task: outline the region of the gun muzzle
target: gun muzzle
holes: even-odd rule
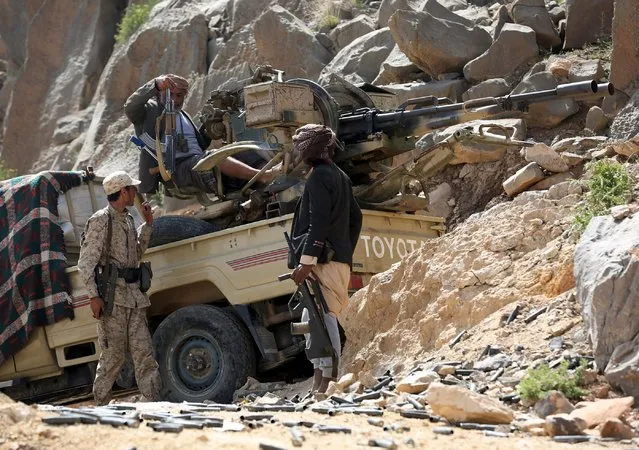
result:
[[[311,329],[310,324],[307,320],[306,322],[295,323],[291,323],[291,334],[294,335],[301,335],[310,333]]]
[[[599,83],[595,80],[587,81],[562,84],[557,86],[557,96],[565,96],[575,98],[597,96],[613,95],[615,91],[612,83]]]

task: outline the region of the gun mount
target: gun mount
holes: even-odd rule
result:
[[[456,103],[447,98],[425,97],[410,99],[393,110],[383,110],[375,107],[371,98],[366,92],[336,77],[325,87],[306,79],[281,80],[281,72],[266,69],[259,73],[261,82],[251,83],[237,91],[213,91],[200,114],[200,119],[218,147],[208,151],[193,170],[216,170],[219,163],[228,156],[239,157],[249,152],[259,155],[261,171],[281,164],[281,175],[267,186],[256,186],[257,176],[235,191],[227,191],[220,181],[216,205],[201,214],[202,218],[212,219],[235,213],[234,221],[240,223],[251,218],[272,217],[291,212],[302,191],[305,168],[292,160],[292,136],[297,128],[308,123],[323,123],[336,131],[339,141],[334,160],[353,180],[355,194],[363,207],[389,211],[412,212],[428,207],[426,198],[404,193],[410,180],[422,181],[445,167],[454,156],[448,144],[455,141],[492,146],[520,147],[531,144],[513,139],[514,134],[494,125],[485,131],[467,129],[430,148],[419,150],[412,161],[394,169],[388,164],[392,157],[415,150],[415,144],[424,134],[434,130],[479,119],[490,119],[518,116],[526,113],[531,104],[562,98],[589,99],[614,94],[613,84],[587,81],[559,85],[556,89],[494,97],[489,97]],[[265,73],[277,74],[277,79],[265,80]]]

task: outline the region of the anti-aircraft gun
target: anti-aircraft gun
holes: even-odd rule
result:
[[[473,120],[509,117],[527,112],[531,104],[562,98],[589,99],[614,94],[613,84],[588,81],[563,84],[554,89],[495,97],[489,97],[456,103],[447,98],[423,97],[410,99],[391,111],[377,108],[366,92],[336,77],[326,87],[305,79],[280,80],[282,73],[266,67],[260,76],[270,72],[275,75],[271,80],[250,84],[238,91],[214,91],[200,115],[210,135],[223,145],[211,151],[196,165],[195,170],[216,170],[219,163],[228,156],[240,157],[250,151],[262,157],[262,172],[281,163],[282,174],[267,186],[256,186],[257,176],[238,190],[226,192],[219,175],[218,204],[210,207],[209,218],[235,213],[234,221],[240,223],[291,212],[303,189],[304,166],[291,160],[292,136],[297,128],[308,123],[323,123],[336,131],[339,141],[334,160],[353,180],[355,195],[363,207],[409,212],[425,208],[427,199],[413,195],[402,195],[408,180],[421,178],[442,169],[453,156],[451,152],[439,154],[432,148],[423,149],[407,164],[394,168],[385,164],[390,158],[415,149],[415,142],[430,131]],[[513,139],[511,131],[495,125],[498,135],[488,130],[461,130],[453,134],[447,141],[463,141],[483,144],[520,147],[533,144]]]

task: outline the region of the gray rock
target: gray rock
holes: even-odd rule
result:
[[[562,42],[558,32],[554,25],[551,17],[546,8],[544,0],[517,0],[510,6],[510,13],[513,18],[515,23],[528,26],[534,30],[536,34],[538,44],[542,47],[549,49],[561,46]]]
[[[511,362],[511,359],[506,354],[500,353],[493,356],[490,356],[480,361],[476,362],[472,367],[477,370],[488,371],[496,370],[500,368],[508,366]]]
[[[513,23],[512,19],[508,11],[508,8],[503,4],[498,10],[496,16],[497,17],[494,29],[493,40],[497,40],[502,30],[506,23]]]
[[[613,20],[613,40],[614,44],[612,54],[610,76],[610,80],[615,86],[617,90],[621,91],[630,97],[635,89],[639,88],[639,53],[636,51],[639,46],[639,11],[636,0],[615,0],[615,12]]]
[[[478,98],[491,97],[499,97],[508,94],[511,90],[509,84],[502,78],[495,78],[480,83],[472,87],[462,95],[462,100],[465,101]]]
[[[345,47],[359,37],[375,31],[375,26],[371,19],[366,15],[362,15],[352,20],[338,24],[330,33],[329,35],[334,44],[334,48],[338,51]]]
[[[603,130],[608,126],[609,120],[602,109],[598,106],[594,106],[589,109],[587,116],[585,128],[590,130],[595,133],[597,133]]]
[[[563,98],[540,103],[532,104],[526,117],[527,124],[532,127],[551,128],[557,125],[567,118],[575,114],[579,111],[579,106],[573,99],[567,98]],[[540,72],[526,78],[513,90],[513,94],[520,93],[551,89],[556,88],[558,84],[554,76],[549,72]]]
[[[525,149],[525,159],[529,162],[535,162],[540,165],[544,169],[556,173],[566,172],[569,168],[568,164],[560,157],[561,156],[545,144],[541,143],[538,143],[533,146]]]
[[[388,26],[388,22],[393,13],[398,10],[416,10],[416,2],[408,0],[382,0],[382,1],[378,10],[376,19],[378,28],[383,28]]]
[[[557,25],[562,20],[566,19],[566,11],[564,7],[562,6],[557,6],[550,9],[549,8],[549,13],[554,24]]]
[[[441,74],[449,72],[461,72],[465,64],[481,54],[490,47],[492,40],[489,34],[481,28],[473,25],[466,25],[461,17],[453,21],[437,17],[425,12],[412,12],[399,10],[392,15],[389,24],[394,40],[402,51],[408,58],[425,72],[434,78]],[[449,37],[455,35],[455,40]]]
[[[505,24],[498,38],[486,52],[466,64],[463,69],[465,78],[470,82],[474,83],[492,78],[502,78],[511,74],[520,66],[536,58],[539,51],[535,37],[535,33],[530,27],[514,24]]]
[[[633,96],[628,104],[617,114],[610,127],[610,137],[617,139],[629,139],[639,134],[639,89]]]
[[[288,77],[301,75],[313,79],[318,76],[325,64],[331,61],[332,55],[315,37],[315,33],[309,28],[302,21],[280,6],[275,5],[263,13],[255,22],[253,26],[253,32],[257,49],[261,57],[277,68],[285,71]]]
[[[597,367],[604,369],[604,373],[610,384],[639,399],[639,302],[633,301],[636,297],[636,287],[639,282],[639,258],[635,250],[639,245],[639,235],[635,232],[639,226],[639,216],[636,215],[617,223],[611,216],[596,217],[591,220],[576,248],[574,267],[577,298],[580,303],[585,325],[588,330]]]
[[[569,72],[568,81],[571,82],[599,80],[604,76],[604,70],[600,60],[596,59],[597,60],[573,60]]]
[[[519,170],[512,176],[503,183],[503,188],[507,195],[512,197],[526,190],[527,188],[544,179],[545,176],[541,168],[537,163],[531,163]]]
[[[563,49],[583,48],[584,45],[595,42],[600,38],[610,36],[613,18],[614,0],[566,0],[566,30]]]
[[[586,423],[584,420],[577,417],[573,417],[567,414],[559,414],[555,415],[546,416],[546,422],[545,427],[547,434],[552,437],[557,436],[570,436],[581,435],[586,427]]]
[[[405,55],[396,44],[391,52],[383,63],[380,71],[377,77],[372,83],[377,86],[392,83],[401,83],[412,82],[419,78],[429,78],[414,63],[410,61],[406,55]]]
[[[564,413],[565,414],[570,414],[575,408],[561,391],[550,391],[544,398],[536,403],[534,407],[534,410],[537,415],[542,418],[546,418],[547,416]]]
[[[358,38],[342,49],[338,53],[322,71],[319,78],[319,83],[322,84],[326,82],[328,76],[332,73],[337,73],[350,83],[357,84],[364,82],[371,82],[377,77],[380,66],[386,59],[391,52],[394,46],[392,37],[389,28],[383,28]]]

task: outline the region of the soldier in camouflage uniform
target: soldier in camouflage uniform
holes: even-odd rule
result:
[[[148,327],[146,313],[150,303],[148,296],[140,290],[139,282],[127,282],[121,275],[117,279],[112,314],[105,316],[105,302],[99,297],[94,275],[96,265],[105,265],[107,259],[121,269],[138,268],[140,260],[148,245],[152,232],[153,212],[146,202],[143,206],[146,223],[136,231],[133,218],[126,208],[133,207],[139,181],[131,178],[126,172],[118,171],[106,177],[102,183],[109,200],[109,206],[96,212],[88,221],[82,241],[78,266],[81,279],[88,292],[94,317],[99,320],[97,328],[98,337],[102,351],[99,358],[93,389],[96,404],[101,405],[109,402],[113,383],[117,378],[124,362],[127,349],[131,354],[135,368],[135,375],[139,389],[147,401],[158,401],[160,396],[161,381]],[[108,221],[111,221],[111,246],[107,248],[107,234]]]

